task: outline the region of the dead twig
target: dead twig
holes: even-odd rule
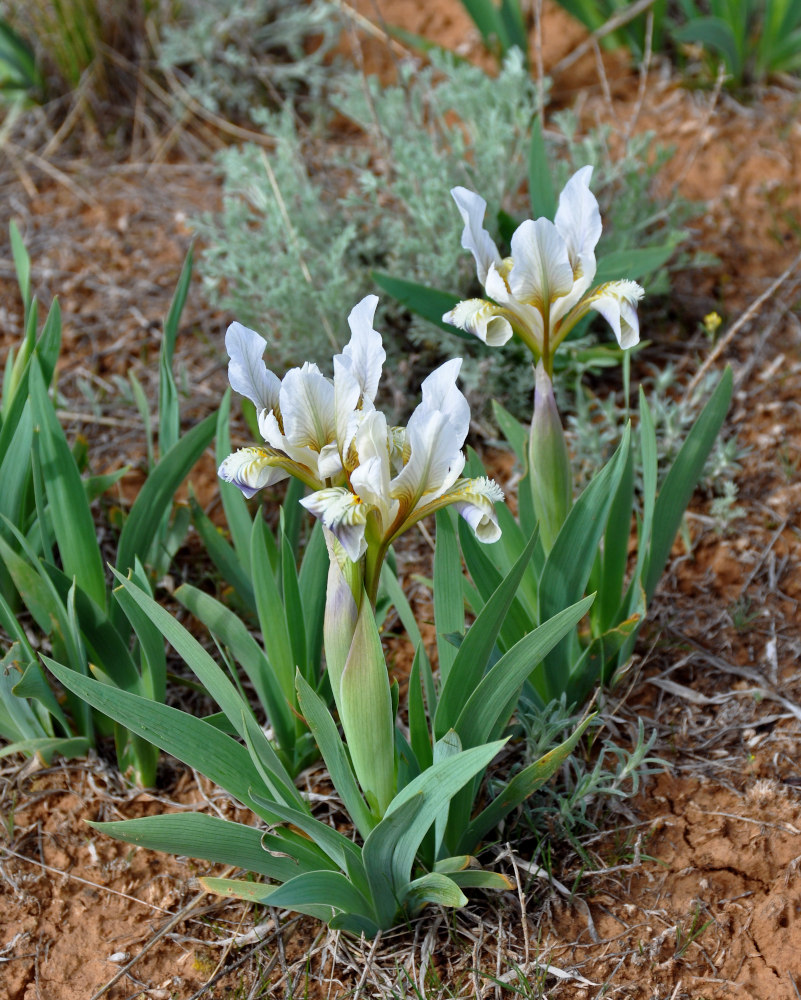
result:
[[[129,901],[135,902],[150,909],[166,914],[170,911],[155,904],[149,903],[136,897],[92,881],[63,870],[48,865],[42,861],[30,858],[0,844],[0,850],[7,855],[29,863],[44,870],[51,874],[84,884],[94,889],[121,897]]]
[[[119,969],[112,979],[93,995],[89,1000],[98,1000],[106,993],[146,954],[171,930],[185,919],[200,903],[208,893],[204,890],[196,895],[156,932],[135,956],[127,963]],[[224,872],[221,877],[227,877],[235,870],[232,866]]]
[[[764,292],[760,294],[732,325],[727,332],[725,336],[720,339],[689,383],[686,390],[687,394],[691,394],[709,369],[727,348],[740,330],[756,315],[763,304],[774,295],[778,290],[793,274],[801,265],[801,252],[788,267]]]

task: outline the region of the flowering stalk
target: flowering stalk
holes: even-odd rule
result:
[[[585,165],[572,176],[561,193],[554,221],[543,218],[523,221],[511,238],[511,256],[504,259],[483,224],[486,202],[475,193],[457,186],[451,192],[465,224],[461,245],[472,252],[476,263],[477,275],[489,298],[464,300],[443,316],[443,320],[477,336],[490,346],[502,346],[515,334],[526,344],[536,360],[535,405],[528,448],[532,500],[545,553],[549,552],[572,504],[572,487],[567,447],[552,388],[554,352],[580,320],[592,310],[604,316],[622,349],[630,348],[640,341],[636,306],[644,291],[634,280],[611,281],[591,288],[596,272],[595,248],[603,232],[598,204],[589,187],[593,167]]]

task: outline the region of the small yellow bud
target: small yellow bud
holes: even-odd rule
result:
[[[712,311],[705,316],[703,320],[703,326],[704,330],[708,336],[713,336],[722,323],[722,318],[716,311]]]

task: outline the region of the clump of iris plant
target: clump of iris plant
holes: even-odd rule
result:
[[[324,634],[327,671],[355,769],[371,808],[381,816],[395,794],[394,723],[389,686],[374,615],[381,568],[390,545],[421,518],[453,504],[483,543],[497,541],[500,531],[493,505],[504,497],[496,483],[485,477],[463,478],[465,459],[463,448],[470,421],[469,405],[456,383],[462,360],[453,358],[434,371],[421,384],[422,399],[405,427],[391,425],[374,403],[385,357],[380,334],[372,327],[378,297],[368,295],[349,313],[350,342],[333,360],[333,378],[328,378],[312,362],[288,371],[282,380],[266,368],[263,357],[267,342],[258,334],[235,322],[228,330],[229,378],[232,387],[255,404],[264,445],[241,449],[224,459],[218,471],[221,478],[235,484],[248,496],[291,475],[305,483],[312,492],[300,502],[324,525],[330,560]]]

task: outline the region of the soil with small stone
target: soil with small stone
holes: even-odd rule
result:
[[[740,102],[711,88],[691,91],[655,59],[643,79],[619,54],[592,51],[562,71],[558,66],[587,36],[556,7],[545,2],[541,45],[532,37],[532,53],[554,77],[554,100],[576,104],[583,123],[610,122],[618,134],[651,129],[676,150],[657,183],[707,203],[704,215],[691,224],[693,247],[718,258],[712,266],[677,276],[675,315],[654,332],[650,365],[670,357],[690,380],[713,348],[698,331],[703,316],[715,309],[724,317],[714,366],[732,365],[736,392],[726,429],[745,448],[736,482],[741,516],[724,525],[711,515],[709,497],[697,495],[640,639],[632,671],[604,704],[613,734],[625,739],[641,719],[665,765],[637,794],[611,811],[602,833],[584,838],[590,864],[571,855],[556,883],[544,878],[536,856],[497,849],[494,864],[516,882],[514,892],[476,898],[456,915],[429,908],[416,923],[365,943],[334,934],[313,920],[267,909],[258,912],[202,893],[195,879],[220,867],[132,848],[95,832],[87,823],[191,808],[252,822],[230,798],[172,759],[163,762],[158,791],[131,790],[102,756],[50,765],[11,757],[0,771],[0,1000],[75,1000],[128,998],[410,996],[599,998],[794,999],[801,995],[801,671],[801,290],[801,92],[789,84],[770,86]],[[108,507],[128,505],[143,479],[144,435],[135,405],[120,390],[131,371],[154,399],[161,324],[192,236],[189,219],[219,201],[219,184],[210,165],[175,155],[175,162],[101,163],[92,158],[58,161],[57,173],[12,154],[1,168],[0,232],[16,218],[34,262],[33,284],[46,303],[57,293],[64,317],[64,345],[58,369],[61,416],[70,436],[87,437],[94,472],[132,466]],[[459,0],[361,0],[353,6],[376,27],[370,32],[360,21],[343,38],[343,50],[358,44],[365,69],[390,79],[399,48],[382,34],[384,21],[418,33],[491,67]],[[207,304],[197,283],[189,298],[176,354],[186,427],[214,409],[226,384],[223,332],[229,319]],[[9,247],[0,258],[0,337],[5,352],[20,339],[21,313]],[[189,545],[159,590],[165,599],[181,574],[194,581],[203,570],[202,552]],[[216,501],[214,463],[209,455],[191,478],[196,493],[213,514]],[[427,544],[417,539],[401,555],[408,580],[431,571]],[[408,643],[389,639],[388,656],[401,676],[409,659]],[[504,454],[490,459],[499,480],[514,478],[512,462]],[[312,790],[325,789],[325,775],[312,771],[301,779]],[[426,616],[426,589],[413,582],[422,617]]]

